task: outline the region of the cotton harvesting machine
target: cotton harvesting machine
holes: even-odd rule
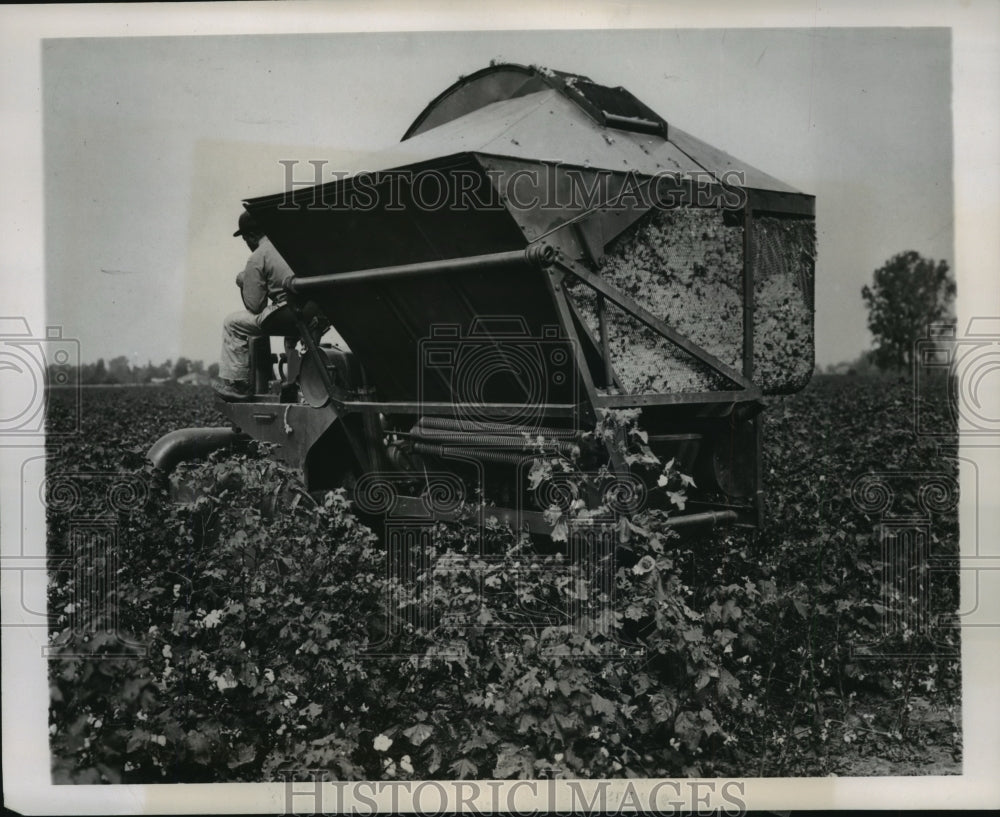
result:
[[[551,504],[530,476],[538,457],[563,458],[578,470],[617,480],[642,480],[609,429],[608,417],[639,408],[648,451],[693,478],[683,510],[673,507],[669,523],[680,529],[758,524],[762,512],[761,424],[764,396],[799,391],[813,371],[814,199],[677,128],[622,88],[600,85],[581,75],[501,63],[460,79],[427,105],[394,148],[361,159],[356,168],[326,168],[332,181],[301,182],[322,163],[302,163],[289,190],[243,202],[294,272],[287,305],[270,315],[251,351],[256,394],[248,402],[219,403],[233,428],[183,429],[158,440],[149,457],[162,468],[249,437],[273,444],[273,455],[297,469],[310,494],[344,487],[364,513],[438,520],[492,517],[538,534],[553,530],[543,511]],[[326,342],[316,326],[330,324],[340,336],[337,343]],[[631,492],[653,503],[655,482]],[[282,355],[272,355],[271,338],[286,338]]]

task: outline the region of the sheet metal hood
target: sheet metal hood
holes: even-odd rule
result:
[[[530,168],[560,172],[525,173],[527,179],[560,191],[572,181],[565,169],[584,169],[585,181],[604,173],[612,196],[624,188],[630,175],[653,177],[663,173],[721,177],[729,170],[741,171],[754,208],[754,190],[773,208],[811,217],[814,199],[668,124],[624,89],[600,86],[583,77],[514,65],[495,65],[459,81],[431,103],[409,128],[403,141],[389,150],[358,157],[352,174],[321,185],[248,200],[244,202],[299,278],[524,249],[527,242],[548,239],[570,258],[598,257],[607,244],[650,208],[646,203],[580,206],[569,196],[567,205],[522,207],[497,194],[516,175]],[[501,271],[441,276],[431,285],[422,280],[345,285],[316,300],[341,335],[365,363],[366,373],[384,400],[451,399],[439,382],[423,382],[422,343],[444,324],[463,333],[482,315],[517,315],[527,338],[541,338],[561,321],[544,276],[519,264]],[[491,206],[424,206],[419,195],[421,171],[430,171],[443,181],[446,202],[451,201],[457,185],[472,180],[474,195]]]
[[[802,195],[797,189],[668,123],[624,89],[598,85],[584,76],[511,64],[494,65],[458,81],[429,104],[408,129],[400,145],[368,157],[370,170],[388,169],[464,152],[542,162],[651,175],[668,172],[686,174],[707,172],[718,178],[728,171],[743,172],[745,188]]]

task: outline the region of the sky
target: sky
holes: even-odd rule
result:
[[[600,84],[623,86],[674,125],[817,198],[816,353],[820,366],[854,358],[870,345],[860,291],[876,268],[897,252],[911,249],[954,266],[950,31],[945,28],[662,29],[597,31],[518,31],[48,39],[42,45],[42,85],[47,323],[63,325],[65,335],[79,338],[84,362],[125,354],[135,364],[181,356],[217,361],[222,318],[241,304],[233,280],[249,252],[232,234],[244,198],[285,190],[285,169],[279,162],[327,160],[330,168],[358,166],[357,155],[392,146],[429,101],[457,79],[497,60],[540,65],[586,75]]]

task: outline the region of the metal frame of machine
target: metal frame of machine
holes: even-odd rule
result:
[[[760,433],[761,390],[754,382],[754,281],[751,260],[754,215],[762,212],[812,218],[814,200],[749,167],[747,184],[734,188],[722,171],[744,164],[672,127],[623,89],[600,86],[583,77],[521,66],[496,65],[463,79],[435,99],[414,121],[401,144],[402,156],[389,154],[387,170],[244,202],[297,274],[289,286],[289,304],[264,331],[301,340],[304,354],[289,348],[280,379],[272,379],[269,340],[256,344],[257,393],[249,403],[219,403],[233,430],[186,429],[165,437],[149,454],[162,468],[246,436],[275,444],[274,455],[301,470],[308,490],[355,486],[369,474],[411,477],[413,488],[396,497],[396,511],[426,512],[419,481],[428,468],[462,471],[463,460],[477,473],[496,472],[506,481],[535,456],[579,451],[581,432],[592,429],[602,409],[641,408],[651,448],[667,455],[686,450],[716,488],[712,499],[693,499],[690,512],[671,517],[676,528],[758,523],[761,514]],[[646,201],[621,205],[623,187],[660,178],[656,166],[676,165],[674,196],[682,206],[697,206],[700,193],[739,198],[732,215],[743,222],[743,341],[741,370],[730,367],[596,273],[605,246],[651,209]],[[418,350],[434,336],[443,316],[457,339],[511,357],[527,337],[561,343],[569,360],[540,397],[529,389],[512,390],[512,399],[463,398],[454,385],[425,384]],[[644,394],[624,394],[609,348],[606,311],[610,303],[729,383],[725,389]],[[526,166],[565,189],[567,175],[602,173],[609,188],[599,199],[552,208],[513,207],[501,183]],[[489,204],[466,212],[431,213],[414,206],[414,189],[400,188],[400,171],[449,175]],[[487,510],[494,517],[542,534],[552,530],[541,509],[528,509],[524,495],[509,496]],[[311,329],[309,315],[323,314],[349,343],[352,353],[324,347]],[[572,288],[582,286],[595,293],[601,318],[593,333],[574,302]],[[329,207],[353,193],[392,197],[401,209]],[[597,457],[610,474],[625,475],[630,469],[613,445]],[[576,145],[560,145],[552,129],[561,116],[581,136]],[[512,319],[516,333],[496,326],[470,338],[466,330],[499,315]],[[434,513],[440,519],[459,519],[465,511],[455,507]]]

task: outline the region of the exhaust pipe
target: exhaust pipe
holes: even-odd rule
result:
[[[175,430],[163,436],[153,444],[146,455],[155,467],[164,473],[169,475],[180,462],[206,456],[213,451],[234,446],[238,443],[250,439],[247,435],[238,432],[229,427],[200,427]]]

